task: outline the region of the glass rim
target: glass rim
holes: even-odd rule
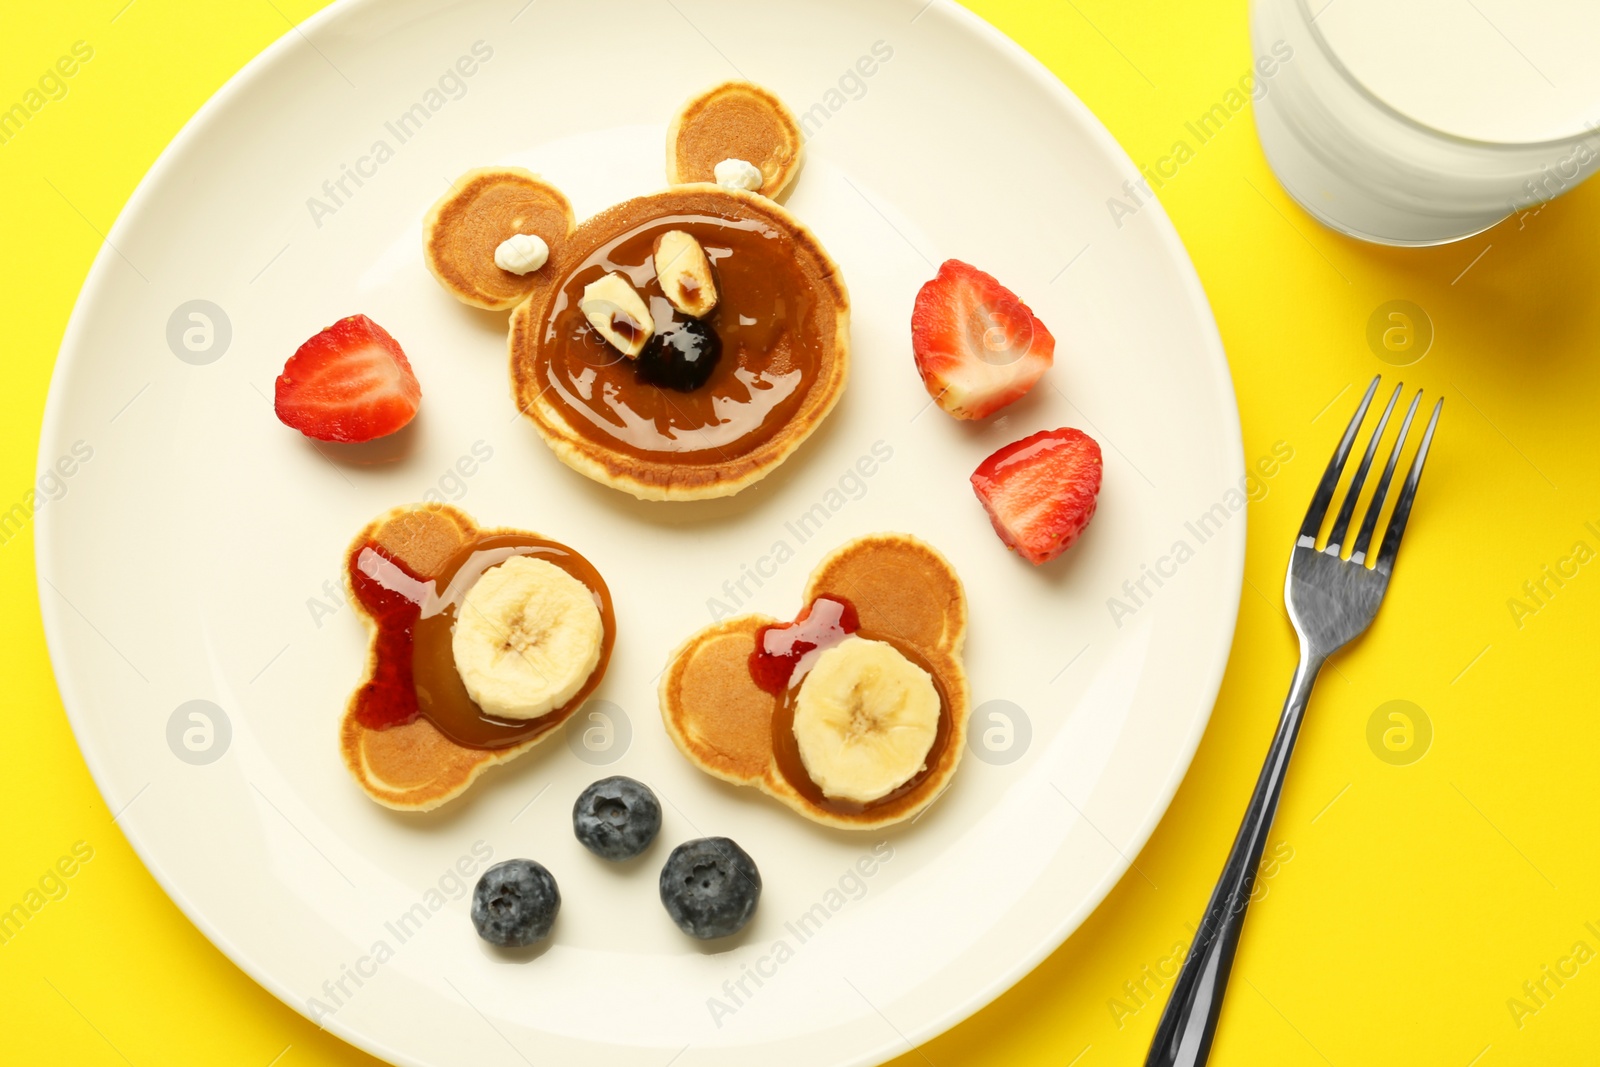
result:
[[[1330,64],[1347,84],[1382,112],[1413,129],[1458,145],[1495,151],[1507,151],[1571,147],[1600,136],[1600,126],[1591,126],[1583,131],[1545,140],[1513,142],[1484,140],[1453,133],[1430,125],[1400,110],[1380,97],[1361,81],[1337,55],[1316,24],[1316,19],[1322,13],[1312,14],[1308,0],[1292,0],[1303,18],[1306,29]],[[1321,10],[1325,11],[1338,0],[1328,0]]]

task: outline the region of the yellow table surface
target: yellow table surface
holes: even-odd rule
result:
[[[1600,589],[1600,549],[1600,332],[1600,184],[1460,244],[1416,252],[1365,246],[1320,229],[1276,185],[1244,110],[1202,145],[1185,125],[1221,101],[1251,67],[1245,1],[980,0],[971,6],[1038,56],[1095,111],[1138,164],[1154,165],[1181,140],[1196,150],[1159,192],[1211,298],[1230,360],[1250,460],[1287,441],[1296,455],[1250,508],[1246,583],[1231,662],[1208,731],[1166,818],[1104,905],[1038,969],[970,1020],[895,1061],[897,1065],[1140,1065],[1167,986],[1229,846],[1277,717],[1296,653],[1280,594],[1291,536],[1334,439],[1366,380],[1389,367],[1367,343],[1369,318],[1388,300],[1412,300],[1433,324],[1432,348],[1404,377],[1447,399],[1444,417],[1397,577],[1375,627],[1323,673],[1268,849],[1276,855],[1250,912],[1212,1062],[1257,1065],[1555,1065],[1600,1063],[1600,772],[1600,717],[1595,706]],[[0,576],[9,613],[0,658],[11,692],[0,762],[0,809],[8,812],[0,858],[0,911],[25,898],[63,857],[90,855],[0,952],[0,1063],[352,1065],[377,1062],[316,1027],[253,983],[186,921],[132,853],[86,770],[59,702],[39,621],[30,527],[0,543]],[[235,70],[321,5],[315,0],[89,0],[7,6],[0,43],[0,107],[19,99],[80,40],[94,54],[0,151],[5,242],[0,264],[0,318],[8,337],[0,409],[0,511],[28,493],[48,380],[69,312],[96,251],[135,185],[182,124]],[[1369,720],[1389,700],[1411,701],[1433,734],[1424,755],[1369,745]]]

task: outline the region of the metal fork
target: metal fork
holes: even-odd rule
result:
[[[1392,512],[1372,567],[1367,566],[1368,554],[1399,458],[1422,397],[1420,389],[1411,402],[1355,538],[1348,561],[1341,558],[1361,490],[1403,386],[1398,384],[1384,409],[1336,515],[1326,547],[1317,549],[1317,539],[1355,440],[1381,380],[1373,378],[1316,489],[1297,538],[1288,569],[1285,596],[1291,621],[1300,641],[1300,657],[1279,723],[1241,826],[1156,1031],[1145,1067],[1197,1067],[1207,1061],[1262,852],[1280,801],[1286,771],[1315,679],[1328,657],[1367,630],[1386,592],[1442,406],[1442,398],[1436,403]]]

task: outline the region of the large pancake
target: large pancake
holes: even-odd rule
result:
[[[488,167],[468,171],[429,209],[423,224],[424,261],[441,285],[463,303],[489,310],[509,310],[527,295],[541,270],[521,276],[504,270],[495,263],[495,250],[515,233],[538,235],[553,251],[567,240],[575,226],[571,205],[560,191],[531,172],[516,167]]]
[[[772,720],[780,701],[756,685],[748,668],[758,629],[779,620],[764,616],[745,616],[716,623],[694,634],[672,654],[659,686],[660,707],[667,732],[682,753],[706,773],[736,784],[755,787],[817,823],[848,829],[877,829],[918,815],[948,786],[964,749],[970,698],[961,656],[968,612],[960,579],[947,560],[929,545],[908,535],[888,533],[859,538],[838,548],[814,570],[806,590],[805,604],[824,593],[845,597],[856,607],[862,631],[878,633],[914,650],[926,661],[946,698],[950,732],[919,786],[904,795],[858,813],[846,813],[817,803],[800,793],[783,773],[774,751]]]
[[[520,744],[498,749],[481,749],[461,746],[440,732],[426,717],[420,716],[409,724],[376,730],[362,725],[355,716],[355,695],[373,676],[376,665],[376,643],[369,644],[367,666],[346,707],[340,730],[340,744],[345,764],[362,789],[378,803],[402,811],[430,811],[463,793],[487,768],[513,760],[542,741],[562,732],[553,727]],[[372,541],[417,575],[433,575],[458,549],[486,534],[524,532],[509,530],[480,530],[469,516],[445,503],[398,507],[378,517],[358,534],[344,557]],[[347,568],[345,578],[348,599],[371,634],[377,631],[372,619],[350,587]],[[581,702],[556,712],[564,720],[577,711]]]
[[[526,300],[513,310],[508,338],[513,396],[518,405],[561,461],[586,476],[643,499],[684,500],[729,496],[760,479],[785,460],[831,411],[846,383],[849,354],[849,298],[838,269],[812,233],[782,207],[760,195],[695,183],[640,197],[616,205],[583,222],[568,241],[553,251],[545,268],[529,276],[535,280]],[[541,360],[540,346],[547,343],[545,326],[567,281],[601,246],[646,224],[675,215],[709,215],[762,224],[783,234],[792,245],[798,285],[805,287],[794,303],[805,306],[822,348],[814,374],[797,409],[770,437],[744,452],[735,447],[691,453],[663,453],[661,460],[635,455],[582,434],[569,418],[572,409],[551,394],[543,373],[549,357]],[[718,315],[738,314],[726,291]]]
[[[736,159],[751,163],[763,173],[760,194],[775,199],[793,179],[800,167],[803,145],[803,133],[793,114],[779,98],[766,89],[749,82],[736,80],[718,84],[689,99],[674,117],[667,134],[666,172],[669,184],[715,182],[714,167],[723,160]]]

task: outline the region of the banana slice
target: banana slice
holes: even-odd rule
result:
[[[805,771],[827,796],[863,803],[880,799],[908,781],[922,769],[936,737],[941,711],[940,698],[930,675],[887,643],[852,636],[822,653],[802,683],[796,698],[793,729]]]
[[[714,309],[719,299],[710,263],[701,246],[694,237],[683,231],[673,230],[662,234],[655,243],[653,258],[659,284],[670,302],[681,312],[695,318],[702,318]]]
[[[580,309],[591,324],[607,341],[629,358],[637,358],[653,333],[653,319],[643,299],[622,274],[613,271],[587,285],[579,304]]]
[[[576,694],[599,664],[603,632],[601,615],[590,589],[563,569],[536,557],[517,555],[486,571],[468,590],[459,609],[452,633],[452,654],[467,693],[489,716],[517,720],[535,719],[567,704]]]

